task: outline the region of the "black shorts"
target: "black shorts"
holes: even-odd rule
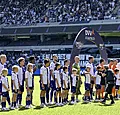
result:
[[[9,94],[8,91],[6,92],[2,92],[2,96],[4,97],[8,97]]]
[[[44,87],[43,89],[41,82],[40,84],[40,88],[42,91],[46,91],[48,86],[46,85],[48,84],[44,84],[43,83]]]
[[[30,90],[33,90],[34,87],[29,87]]]
[[[19,90],[22,92],[24,92],[24,86],[22,85],[20,85]]]
[[[59,91],[60,93],[61,89],[61,86],[60,88],[56,88],[57,93]]]
[[[91,79],[91,84],[95,84],[93,79],[92,81]]]
[[[67,88],[62,88],[63,91],[64,89],[64,91],[69,89]]]
[[[101,85],[105,85],[105,78],[102,77],[101,80]]]
[[[119,90],[120,86],[120,85],[116,85],[115,88],[115,89]]]
[[[114,86],[114,84],[107,84],[106,87],[106,91],[108,94],[112,94],[112,90]]]
[[[74,86],[71,87],[71,92],[74,93],[76,93],[76,87]]]
[[[16,92],[13,88],[12,93],[13,93],[17,94],[18,92],[18,88]]]

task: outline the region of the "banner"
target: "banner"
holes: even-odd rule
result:
[[[87,42],[89,41],[96,45],[98,47],[101,57],[101,58],[105,59],[106,63],[108,63],[108,58],[105,46],[103,40],[99,34],[97,33],[99,32],[97,32],[93,29],[87,27],[82,29],[81,29],[79,33],[77,35],[75,39],[73,44],[73,48],[71,53],[70,62],[70,68],[72,68],[72,64],[74,63],[74,57],[79,55],[83,45]]]

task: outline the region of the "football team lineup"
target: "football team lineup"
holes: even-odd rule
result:
[[[25,64],[25,60],[22,56],[18,60],[18,65],[14,65],[12,68],[12,73],[11,77],[7,78],[8,71],[4,64],[6,63],[6,59],[7,59],[6,55],[2,54],[0,57],[1,61],[0,65],[1,71],[1,89],[0,87],[1,95],[1,104],[2,108],[1,109],[2,111],[6,111],[18,109],[18,110],[34,108],[35,109],[39,109],[47,107],[49,108],[62,107],[68,105],[74,105],[78,104],[82,102],[82,104],[98,103],[98,106],[100,103],[106,105],[106,100],[111,100],[110,104],[107,105],[111,105],[115,104],[115,100],[119,100],[119,95],[120,77],[119,73],[120,63],[118,63],[118,60],[110,60],[108,65],[105,64],[105,60],[104,59],[100,59],[99,64],[95,68],[94,63],[94,58],[93,56],[89,56],[89,60],[86,66],[83,77],[81,77],[80,72],[80,68],[79,64],[80,58],[77,56],[75,56],[74,61],[71,72],[70,71],[69,64],[70,66],[70,60],[66,59],[64,61],[64,65],[61,65],[58,61],[58,57],[55,55],[53,55],[53,60],[46,59],[43,61],[43,65],[40,69],[40,77],[35,78],[38,80],[34,82],[34,77],[34,73],[36,69],[35,62],[35,58],[36,57],[32,56],[29,58],[29,62],[26,67]],[[36,96],[40,98],[36,100],[37,101],[37,105],[34,105],[33,100],[34,99],[35,100]],[[33,93],[35,89],[34,86],[39,83],[36,88],[37,88],[37,94]],[[85,92],[82,98],[78,96],[82,94],[83,94],[83,90],[84,88]],[[24,92],[26,92],[26,96],[22,97]],[[24,103],[26,102],[25,107],[21,104]],[[9,96],[12,94],[8,93],[11,91],[13,96]],[[8,107],[6,106],[6,102],[8,102]],[[10,80],[12,82],[9,84]],[[38,106],[38,102],[39,102],[39,106]],[[22,101],[24,100],[25,102]]]
[[[70,106],[71,109],[72,105],[78,111],[77,115],[80,111],[74,106],[83,106],[87,105],[96,106],[102,107],[102,105],[109,106],[115,104],[115,100],[119,100],[120,96],[120,89],[119,91],[120,83],[120,76],[119,72],[120,68],[120,64],[117,59],[112,59],[108,61],[106,50],[103,40],[95,30],[88,28],[83,28],[77,35],[74,42],[73,47],[71,54],[71,59],[64,59],[64,64],[59,63],[58,55],[53,55],[52,60],[48,58],[42,60],[43,64],[40,70],[40,75],[35,77],[34,73],[37,69],[35,56],[29,56],[29,61],[26,65],[26,59],[23,57],[19,57],[17,61],[18,64],[12,66],[12,72],[10,77],[7,77],[8,73],[8,70],[5,65],[7,60],[6,54],[1,54],[0,59],[0,74],[1,72],[0,81],[0,92],[1,112],[7,111],[12,112],[11,110],[20,110],[18,111],[28,110],[29,112],[34,109],[35,110],[41,110],[42,108],[46,108],[53,109],[53,108]],[[101,57],[102,58],[97,61],[97,65],[94,64],[95,58],[89,54],[88,61],[85,65],[85,69],[81,76],[80,69],[81,71],[80,62],[80,58],[78,55],[80,54],[80,50],[86,41],[87,40],[92,42],[98,47]],[[105,104],[109,102],[109,104]],[[69,112],[65,113],[68,114]]]

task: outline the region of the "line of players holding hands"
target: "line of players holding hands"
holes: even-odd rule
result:
[[[69,64],[69,60],[64,60],[64,65],[62,68],[60,63],[56,61],[58,60],[58,59],[56,55],[53,56],[53,62],[52,60],[51,64],[49,59],[45,59],[43,65],[40,69],[40,88],[41,90],[40,95],[40,99],[41,103],[40,107],[45,107],[45,106],[54,104],[57,106],[62,106],[68,103],[73,104],[79,102],[78,97],[78,96],[80,92],[80,87],[82,83],[81,77],[80,74],[80,69],[79,62],[80,60],[78,56],[75,57],[75,61],[72,67],[72,71],[70,75],[70,71]],[[31,108],[33,96],[32,97],[34,86],[34,73],[36,70],[35,61],[35,57],[33,56],[30,57],[29,62],[26,67],[27,68],[24,67],[25,61],[26,60],[22,57],[18,59],[18,65],[14,65],[12,68],[11,83],[11,89],[9,86],[8,77],[7,79],[8,71],[6,67],[5,68],[6,59],[6,55],[1,55],[0,58],[1,62],[0,63],[0,74],[1,72],[0,79],[0,100],[3,112],[4,111],[9,110],[6,106],[6,100],[12,110],[19,108],[21,105],[22,99],[22,95],[24,91],[24,82],[25,80],[25,84],[27,93],[26,100],[26,104],[25,108]],[[94,59],[94,57],[90,56],[89,59],[88,63],[86,64],[86,68],[84,74],[85,80],[84,84],[85,88],[85,93],[83,98],[84,102],[89,102],[94,99],[93,98],[93,92],[94,86],[96,89],[95,101],[100,101],[102,98],[104,103],[106,98],[107,97],[104,98],[105,94],[106,80],[106,73],[105,61],[104,59],[100,59],[100,64],[95,68],[94,63],[93,65]],[[116,81],[114,87],[112,87],[112,92],[114,97],[118,99],[118,92],[120,84],[120,79],[119,70],[117,67],[117,60],[111,60],[109,64],[108,66],[107,64],[107,70],[109,69],[113,69],[112,73],[114,72],[113,78],[115,76]],[[12,103],[10,102],[10,98],[9,94],[10,88],[12,91]],[[114,102],[110,90],[109,93],[112,101],[111,102],[112,105]],[[69,92],[71,92],[71,101],[69,102],[68,100]],[[75,97],[76,94],[76,99]]]

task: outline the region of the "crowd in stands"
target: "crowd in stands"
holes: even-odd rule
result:
[[[70,59],[71,49],[60,50],[60,49],[53,51],[55,50],[46,51],[48,50],[44,51],[33,51],[32,49],[29,51],[17,51],[17,48],[16,51],[5,51],[5,50],[0,52],[0,54],[6,54],[7,56],[7,60],[6,65],[8,69],[11,69],[12,66],[16,64],[17,64],[18,57],[24,57],[26,60],[26,64],[28,63],[29,59],[30,56],[33,55],[35,56],[36,60],[36,65],[39,69],[40,68],[43,62],[43,59],[48,58],[52,59],[52,55],[54,54],[58,54],[59,59],[61,63],[65,62],[63,60],[67,58],[68,59]],[[91,54],[95,56],[93,57],[99,58],[99,52],[97,48],[82,48],[81,53],[81,54],[85,55],[87,54],[91,55]],[[112,49],[110,50],[112,51],[108,51],[111,49],[108,48],[107,47],[108,57],[111,58],[119,58],[120,50],[118,49]]]
[[[11,25],[30,25],[38,23],[53,22],[67,22],[86,21],[94,20],[111,19],[115,19],[116,17],[112,15],[112,13],[114,10],[119,0],[0,0],[0,24]]]

